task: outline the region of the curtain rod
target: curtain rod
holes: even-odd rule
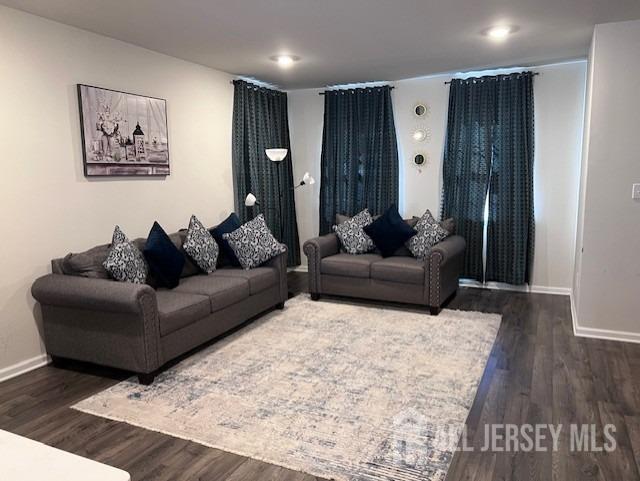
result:
[[[328,91],[354,90],[361,88],[362,89],[373,88],[377,88],[384,87],[384,85],[380,85],[382,86],[364,87],[356,87],[352,89],[333,89]],[[326,93],[326,91],[322,91],[324,92],[319,92],[319,95],[325,95]],[[389,89],[392,90],[396,87],[393,86],[389,86]]]
[[[532,76],[536,76],[540,74],[539,72],[534,72],[533,71]],[[445,81],[444,84],[451,84],[451,81]],[[524,73],[522,72],[513,72],[516,73]],[[504,75],[512,75],[510,74],[501,74]],[[483,78],[481,77],[475,77],[476,78]],[[462,80],[468,80],[466,79],[459,79]],[[470,77],[470,78],[474,78],[474,77]],[[499,74],[498,76],[500,76]]]

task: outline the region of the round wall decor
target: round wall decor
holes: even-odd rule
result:
[[[421,173],[423,168],[426,168],[429,162],[429,155],[425,152],[420,151],[414,153],[411,158],[411,162],[416,169]]]
[[[412,111],[413,115],[418,118],[422,119],[428,116],[429,114],[429,109],[428,105],[424,102],[419,101],[414,104]]]
[[[431,137],[431,130],[427,127],[421,126],[414,129],[412,133],[412,139],[416,142],[426,142],[430,141]]]

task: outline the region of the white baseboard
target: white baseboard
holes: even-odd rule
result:
[[[0,369],[0,382],[2,382],[41,367],[47,365],[50,361],[48,354],[42,354],[26,360],[25,360],[4,368]]]
[[[308,266],[306,265],[301,265],[290,269],[290,272],[308,272]]]
[[[575,304],[575,300],[573,295],[571,295],[571,312],[573,323],[574,336],[580,337],[623,342],[640,343],[640,333],[594,328],[584,327],[579,325],[577,313],[577,308]]]
[[[628,342],[633,343],[640,343],[640,333],[593,328],[583,327],[574,324],[574,332],[577,337],[591,338],[604,340]]]
[[[462,279],[459,284],[460,286],[467,287],[471,287],[519,292],[536,293],[560,295],[571,295],[571,288],[535,285],[517,286],[494,282],[481,283],[477,281]]]

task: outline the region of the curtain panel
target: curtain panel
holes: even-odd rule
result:
[[[321,163],[320,210],[320,234],[330,233],[337,214],[353,215],[367,207],[373,215],[381,214],[392,204],[398,204],[399,172],[397,145],[390,86],[380,87],[325,91],[324,102],[324,124]]]
[[[259,213],[263,213],[267,224],[276,238],[288,246],[288,266],[296,266],[300,264],[299,240],[296,216],[288,118],[287,93],[257,86],[242,80],[235,80],[232,133],[232,157],[236,211],[242,222],[249,220]],[[268,148],[286,148],[290,151],[282,162],[271,162],[264,151]],[[244,204],[245,196],[251,192],[257,197],[260,204],[248,209]]]
[[[467,246],[463,277],[482,281],[495,281],[517,285],[526,284],[530,280],[534,251],[533,160],[534,152],[534,134],[533,73],[525,72],[507,75],[452,80],[450,87],[447,139],[444,153],[442,214],[443,218],[452,217],[456,218],[457,232],[467,240]],[[485,208],[487,204],[486,249],[486,267],[484,262],[485,240]]]

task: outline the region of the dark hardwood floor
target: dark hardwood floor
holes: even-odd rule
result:
[[[472,452],[456,452],[447,477],[447,481],[470,480],[555,480],[559,481],[586,480],[640,480],[640,345],[578,338],[573,337],[568,297],[463,288],[447,307],[503,314],[503,322],[467,421],[466,445],[477,448]],[[134,480],[232,480],[268,480],[311,481],[314,477],[143,429],[72,410],[69,406],[125,378],[126,373],[78,364],[67,370],[48,366],[0,384],[0,428],[127,470]],[[485,426],[492,423],[539,424],[563,424],[558,452],[483,452],[478,449],[483,443]],[[617,448],[614,452],[570,452],[567,437],[570,423],[594,423],[601,434],[604,424],[615,424]],[[290,289],[293,294],[306,291],[306,274],[292,272],[289,276]],[[600,433],[597,441],[604,442]]]

